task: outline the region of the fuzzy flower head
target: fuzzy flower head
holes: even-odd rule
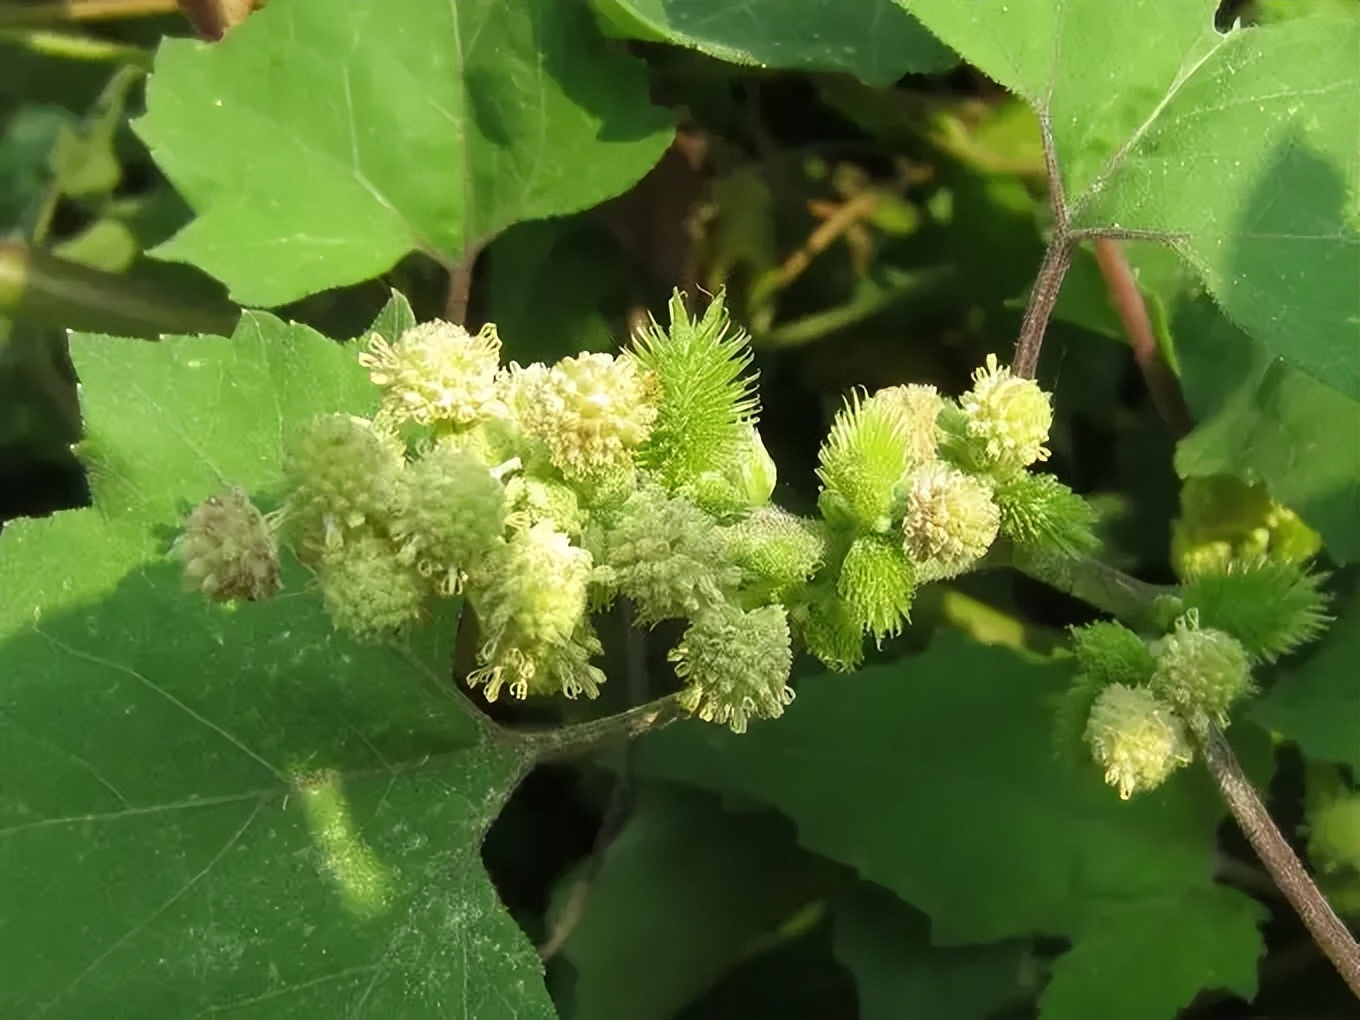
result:
[[[1120,682],[1128,686],[1139,686],[1148,683],[1156,667],[1154,656],[1146,642],[1134,632],[1121,624],[1113,621],[1099,621],[1073,630],[1073,650],[1081,673],[1094,679],[1102,686]]]
[[[848,525],[861,532],[886,532],[892,525],[901,480],[911,464],[911,436],[898,401],[880,392],[866,399],[858,393],[853,393],[834,420],[820,451],[818,473],[823,486],[818,505],[829,522]]]
[[[403,561],[414,564],[422,575],[433,579],[442,594],[451,595],[460,591],[464,572],[494,547],[504,529],[506,517],[505,489],[483,462],[451,443],[440,442],[407,468],[401,479],[400,496],[391,523],[391,536],[398,543]]]
[[[744,519],[724,529],[728,556],[741,569],[743,589],[762,601],[783,601],[814,575],[823,562],[826,554],[826,539],[818,523],[798,517],[779,508],[768,506],[757,510]]]
[[[744,733],[751,718],[778,718],[795,695],[787,683],[792,661],[790,630],[785,610],[781,605],[766,606],[747,613],[732,605],[723,605],[697,616],[680,643],[669,654],[677,675],[688,683],[678,698],[683,707],[703,720],[727,725],[736,733]]]
[[[1251,679],[1249,656],[1240,642],[1222,631],[1199,627],[1199,613],[1192,610],[1178,620],[1174,630],[1153,647],[1157,665],[1148,686],[1164,701],[1174,706],[1193,727],[1200,729],[1207,720],[1225,727],[1229,721],[1229,711],[1236,702],[1255,688]]]
[[[879,640],[898,634],[908,620],[915,580],[914,570],[904,554],[902,544],[881,536],[861,536],[851,545],[841,565],[837,588],[852,616],[864,632]]]
[[[486,684],[486,699],[494,701],[504,686],[516,697],[559,690],[571,698],[581,693],[593,698],[604,676],[587,662],[599,642],[589,636],[586,615],[588,585],[593,568],[590,552],[575,546],[546,520],[516,533],[482,562],[469,586],[468,596],[477,613],[485,640],[478,653],[482,666],[468,677],[469,685]]]
[[[973,566],[988,550],[998,534],[1001,515],[989,487],[981,480],[938,461],[912,473],[903,523],[904,549],[916,567],[918,580],[937,580],[956,576]]]
[[[312,559],[324,550],[335,550],[344,544],[346,534],[385,520],[391,511],[404,465],[402,446],[396,438],[367,419],[338,413],[317,417],[294,436],[284,451],[283,469],[290,491],[285,507],[285,517],[303,556]]]
[[[376,641],[389,636],[416,622],[422,614],[428,590],[412,567],[400,561],[396,549],[385,539],[369,530],[352,535],[342,550],[333,550],[326,553],[321,561],[320,579],[326,609],[336,627],[361,640]]]
[[[849,672],[857,668],[863,660],[863,622],[855,617],[835,589],[828,584],[819,581],[808,587],[805,597],[790,608],[789,619],[794,633],[810,653],[830,669],[840,672]]]
[[[974,387],[959,400],[967,421],[967,436],[977,443],[984,463],[1000,478],[1010,477],[1035,462],[1047,460],[1050,452],[1046,446],[1053,415],[1049,396],[1032,380],[1013,377],[1009,368],[999,366],[995,354],[988,354],[984,367],[974,372]]]
[[[462,428],[488,417],[507,413],[499,398],[497,386],[501,343],[493,325],[486,326],[475,336],[459,325],[436,320],[411,327],[394,344],[375,333],[369,340],[367,350],[359,355],[360,363],[369,370],[371,381],[383,390],[383,411],[395,421],[410,421],[426,425],[445,423]]]
[[[280,588],[278,547],[267,520],[242,489],[234,488],[198,504],[187,520],[184,532],[173,546],[173,554],[183,561],[186,587],[200,590],[209,600],[221,602],[237,599],[256,600],[272,598]]]
[[[1114,684],[1101,691],[1092,706],[1085,738],[1097,763],[1104,767],[1106,782],[1117,789],[1122,799],[1127,799],[1135,793],[1156,788],[1173,772],[1191,760],[1192,750],[1184,728],[1171,708],[1163,703],[1147,688]]]
[[[592,531],[587,540],[598,564],[597,578],[612,592],[617,591],[632,600],[639,622],[645,625],[676,617],[690,617],[707,607],[722,602],[725,592],[740,581],[741,571],[727,556],[727,541],[714,520],[683,497],[667,495],[662,488],[649,486],[636,492],[606,524]]]
[[[570,480],[590,481],[628,471],[633,461],[633,451],[647,439],[657,415],[655,376],[640,367],[633,357],[585,353],[573,358],[564,358],[551,368],[536,363],[525,368],[512,366],[508,384],[515,413],[526,434],[546,444],[553,464]]]

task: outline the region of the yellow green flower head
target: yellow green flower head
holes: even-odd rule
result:
[[[572,700],[580,696],[592,699],[599,695],[599,686],[606,680],[603,671],[589,661],[604,650],[589,621],[583,621],[571,639],[533,647],[522,647],[505,640],[485,643],[478,655],[483,664],[469,674],[467,681],[470,686],[484,685],[487,701],[495,701],[503,687],[514,696],[522,700],[531,695],[562,695]]]
[[[371,381],[383,390],[383,412],[397,422],[410,421],[426,425],[445,423],[462,428],[490,416],[501,416],[507,412],[497,393],[501,343],[493,325],[486,326],[475,336],[459,325],[436,320],[411,327],[393,345],[376,333],[370,338],[367,350],[359,355],[360,364],[369,369]]]
[[[597,580],[633,601],[637,622],[646,625],[673,617],[691,617],[704,608],[722,602],[726,591],[736,586],[741,576],[740,569],[727,558],[727,542],[714,519],[682,497],[668,495],[661,488],[650,486],[636,492],[610,520],[590,533],[586,541],[598,564]]]
[[[566,694],[593,693],[578,674],[564,675],[561,669],[581,659],[569,647],[586,624],[587,590],[592,571],[591,553],[574,545],[548,521],[542,521],[523,531],[519,531],[482,561],[467,594],[477,613],[485,640],[478,654],[483,667],[468,677],[469,684],[485,683],[487,700],[495,700],[502,686],[508,686],[515,697],[525,698],[531,689],[542,690],[556,682]]]
[[[956,576],[973,566],[988,550],[998,534],[1001,515],[989,487],[981,480],[938,461],[913,472],[910,481],[903,524],[904,550],[916,566],[918,581],[937,580]]]
[[[822,564],[826,554],[826,539],[817,522],[803,519],[771,505],[756,510],[746,518],[724,529],[728,557],[742,570],[744,590],[752,592],[760,601],[782,601],[813,576]]]
[[[1176,708],[1193,727],[1200,728],[1209,720],[1225,727],[1229,721],[1229,710],[1241,698],[1253,690],[1249,656],[1240,642],[1222,631],[1199,627],[1199,613],[1192,610],[1176,622],[1175,630],[1154,645],[1156,668],[1149,683],[1150,688],[1162,699]]]
[[[465,571],[493,548],[502,535],[506,522],[505,489],[483,462],[450,442],[440,442],[409,466],[402,476],[399,499],[391,521],[391,532],[405,562],[413,563],[423,576],[433,578],[441,594],[450,595],[460,592]]]
[[[268,522],[242,489],[233,488],[199,504],[187,519],[184,532],[177,540],[172,551],[183,562],[186,587],[200,590],[209,600],[221,602],[237,599],[256,600],[272,598],[280,588],[278,547]]]
[[[894,409],[904,422],[908,459],[912,465],[923,465],[935,459],[941,438],[941,431],[938,421],[946,402],[933,386],[917,384],[890,387],[877,391],[871,399],[881,401]]]
[[[393,506],[404,461],[403,447],[393,435],[366,419],[340,413],[317,417],[294,436],[284,451],[283,469],[290,489],[284,512],[290,529],[296,536],[300,554],[312,559],[323,550],[333,550],[343,545],[346,533],[386,520]]]
[[[1101,691],[1092,707],[1085,736],[1095,761],[1105,769],[1105,781],[1118,790],[1121,799],[1127,799],[1135,793],[1157,788],[1172,772],[1192,760],[1192,748],[1182,725],[1171,708],[1163,703],[1147,688],[1114,684]]]
[[[526,528],[545,520],[557,530],[573,537],[579,536],[587,523],[587,516],[574,489],[562,482],[516,474],[505,482],[505,491],[514,526]]]
[[[641,369],[633,357],[584,353],[574,358],[564,358],[550,369],[538,363],[524,368],[512,366],[509,385],[515,413],[525,433],[547,445],[553,463],[568,480],[592,480],[630,470],[633,462],[633,451],[647,439],[657,415],[657,388],[653,374]]]
[[[416,622],[422,614],[427,593],[421,579],[412,567],[401,562],[396,551],[388,541],[370,530],[352,535],[342,550],[328,551],[322,559],[320,578],[326,608],[335,626],[361,640],[379,641]]]
[[[1001,533],[1020,545],[1039,552],[1067,556],[1092,552],[1100,546],[1094,532],[1096,514],[1086,501],[1051,475],[1022,471],[998,483],[994,495],[1001,512]]]
[[[786,685],[792,661],[790,632],[784,607],[774,604],[747,613],[732,605],[723,605],[701,613],[688,628],[680,644],[668,654],[678,676],[688,682],[678,699],[685,709],[703,720],[723,724],[737,733],[744,733],[751,718],[778,718],[795,693]]]
[[[967,420],[967,435],[978,444],[988,466],[1000,477],[1007,477],[1038,461],[1047,460],[1050,452],[1045,445],[1052,422],[1052,409],[1049,396],[1032,380],[1013,377],[1009,368],[999,366],[995,354],[988,354],[984,367],[974,373],[974,387],[959,400]]]
[[[852,394],[834,420],[819,455],[818,475],[823,485],[818,507],[829,522],[848,525],[865,532],[886,532],[892,526],[900,481],[911,464],[910,455],[911,441],[907,423],[894,399],[877,394],[865,399],[857,392]]]
[[[842,562],[837,589],[852,617],[864,632],[877,639],[898,634],[908,618],[914,590],[914,571],[903,551],[902,544],[881,536],[862,536],[854,541]]]

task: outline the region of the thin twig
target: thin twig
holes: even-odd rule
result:
[[[1100,237],[1093,242],[1094,253],[1108,289],[1111,302],[1119,316],[1129,339],[1135,361],[1143,376],[1155,408],[1174,438],[1182,438],[1191,431],[1193,422],[1178,380],[1164,356],[1155,336],[1142,294],[1118,242],[1108,237]]]
[[[1360,946],[1333,910],[1274,823],[1221,731],[1211,723],[1206,731],[1194,738],[1224,799],[1243,832],[1279,888],[1295,909],[1317,944],[1331,961],[1352,992],[1360,999]]]
[[[600,719],[545,730],[526,732],[499,727],[496,740],[526,751],[540,763],[585,755],[612,744],[621,743],[662,728],[689,714],[680,706],[678,694],[673,694],[627,711]]]
[[[881,200],[879,192],[871,188],[866,188],[837,207],[808,237],[802,247],[790,255],[781,265],[773,285],[777,289],[784,289],[797,279],[810,265],[815,258],[830,247],[837,239],[874,211]]]
[[[1159,631],[1162,623],[1161,599],[1175,598],[1176,589],[1144,582],[1102,562],[1086,556],[1043,555],[1023,547],[998,544],[984,561],[987,566],[1009,566],[1056,589],[1081,600],[1121,620],[1135,630]]]
[[[1070,230],[1063,186],[1047,111],[1040,111],[1039,118],[1046,171],[1048,179],[1052,225],[1052,236],[1029,298],[1021,327],[1011,368],[1015,375],[1024,378],[1034,378],[1047,326],[1071,261],[1076,242]]]
[[[447,322],[457,325],[465,325],[471,290],[473,269],[478,255],[478,249],[469,248],[461,261],[446,264],[449,280],[444,312],[444,318]]]

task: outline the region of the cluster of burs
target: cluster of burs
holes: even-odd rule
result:
[[[504,365],[494,327],[475,334],[441,321],[417,325],[393,341],[374,334],[358,356],[381,396],[372,419],[340,414],[318,417],[289,439],[283,465],[287,496],[267,519],[238,491],[215,497],[196,509],[178,546],[192,582],[213,598],[265,597],[277,590],[276,534],[314,571],[334,625],[362,639],[387,639],[422,619],[435,599],[457,597],[475,614],[481,637],[470,682],[487,694],[595,696],[606,677],[593,660],[603,652],[591,617],[625,598],[638,625],[683,619],[684,635],[670,653],[687,711],[741,732],[752,718],[777,718],[793,697],[788,681],[794,649],[804,649],[833,669],[850,670],[862,661],[864,641],[895,635],[907,621],[917,588],[975,568],[999,537],[1043,557],[1077,556],[1094,548],[1092,511],[1079,496],[1030,465],[1044,460],[1052,413],[1048,394],[989,359],[966,394],[955,400],[919,384],[852,395],[835,419],[820,452],[818,517],[800,517],[771,504],[776,470],[754,426],[758,409],[747,338],[731,328],[721,298],[696,318],[674,297],[668,329],[654,324],[618,355],[587,353],[549,365]],[[1126,752],[1108,747],[1102,722],[1115,710],[1106,691],[1091,709],[1092,745],[1106,764]]]

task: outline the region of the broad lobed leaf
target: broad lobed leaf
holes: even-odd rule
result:
[[[1193,265],[1226,314],[1266,348],[1352,400],[1360,395],[1360,349],[1354,338],[1360,319],[1360,233],[1355,203],[1360,190],[1360,91],[1355,88],[1360,25],[1354,18],[1315,17],[1220,33],[1212,26],[1216,0],[1032,0],[1008,5],[981,0],[897,0],[965,58],[1047,115],[1073,228],[1136,230],[1160,237]]]
[[[0,960],[0,1013],[18,1016],[553,1016],[533,950],[501,905],[478,857],[481,837],[528,765],[523,755],[492,744],[448,686],[453,619],[435,619],[401,647],[357,646],[334,633],[301,565],[285,562],[283,595],[271,602],[225,608],[181,591],[178,569],[164,557],[182,509],[229,484],[266,496],[274,484],[279,442],[290,427],[321,410],[369,411],[370,389],[351,352],[304,328],[250,313],[233,338],[170,338],[158,344],[94,336],[73,337],[73,356],[85,387],[85,418],[98,459],[94,508],[6,527],[0,563],[0,755],[0,917],[7,943]],[[393,302],[378,322],[384,331],[410,322],[405,302]]]
[[[336,4],[302,0],[274,0],[217,44],[169,39],[162,44],[148,89],[146,114],[135,126],[159,164],[199,217],[157,251],[161,257],[193,263],[227,283],[236,301],[268,307],[382,274],[412,249],[455,263],[511,223],[581,210],[624,191],[654,164],[672,139],[670,115],[649,104],[644,67],[603,40],[584,3],[506,3],[495,0],[359,0]]]

